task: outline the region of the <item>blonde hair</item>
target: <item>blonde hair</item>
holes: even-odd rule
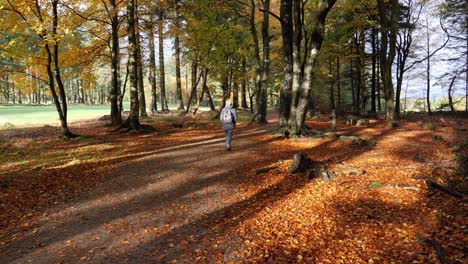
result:
[[[225,105],[232,105],[232,102],[230,98],[227,98],[225,102]]]

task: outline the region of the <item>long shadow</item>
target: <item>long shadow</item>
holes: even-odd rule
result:
[[[25,249],[33,247],[32,243],[43,236],[47,236],[47,239],[41,239],[41,245],[46,246],[58,241],[67,239],[74,236],[96,228],[105,223],[147,210],[158,208],[162,208],[172,202],[192,193],[209,186],[223,184],[235,185],[242,180],[238,178],[232,178],[228,180],[224,175],[230,175],[236,169],[226,171],[214,172],[214,176],[194,178],[190,181],[161,192],[156,191],[146,192],[130,201],[125,200],[117,203],[113,203],[102,206],[93,207],[84,211],[80,214],[81,218],[73,219],[61,224],[59,228],[55,229],[47,226],[42,230],[31,235],[26,235],[10,244],[8,251],[12,250]],[[193,174],[202,173],[204,171],[196,172],[190,165],[196,162],[204,163],[209,161],[213,158],[220,155],[222,147],[219,152],[214,152],[203,154],[202,158],[194,157],[183,157],[184,154],[166,157],[155,156],[147,160],[135,162],[131,165],[136,168],[145,167],[145,163],[164,163],[171,159],[171,166],[166,166],[162,168],[158,168],[157,174],[170,177],[172,173],[188,170]],[[129,190],[133,190],[149,184],[154,180],[147,176],[152,172],[140,173],[137,171],[137,176],[130,173],[125,173],[125,177],[136,177],[140,180],[133,179],[132,184],[127,184],[123,177],[121,184],[116,184],[112,194],[114,196],[119,196],[119,193],[124,193]],[[268,144],[276,139],[272,138],[267,140],[244,145],[236,148],[236,151],[246,150],[259,144]],[[94,196],[89,199],[99,200],[99,197]],[[163,180],[159,176],[157,180]],[[209,149],[208,145],[203,147]],[[230,159],[227,155],[225,159]]]
[[[187,262],[194,261],[189,254],[203,246],[195,242],[188,245],[182,241],[216,241],[217,238],[224,238],[230,229],[234,228],[241,222],[251,217],[260,210],[274,203],[279,201],[289,194],[304,186],[307,182],[304,178],[294,177],[296,181],[291,182],[291,178],[285,177],[284,179],[272,186],[262,190],[249,198],[215,211],[193,220],[189,223],[170,230],[168,232],[132,249],[125,256],[135,262],[156,262],[165,263],[173,260],[173,258]],[[109,255],[104,258],[97,258],[92,260],[98,263],[105,262],[111,262],[123,256],[109,256]],[[169,242],[177,246],[173,248],[168,247]],[[161,259],[162,254],[166,256]],[[212,260],[206,260],[205,261],[212,262]]]
[[[87,175],[95,170],[95,167],[104,166],[112,164],[116,164],[116,169],[126,166],[134,164],[134,161],[146,157],[156,155],[160,155],[180,150],[189,150],[201,147],[219,144],[221,145],[224,141],[224,135],[217,135],[208,138],[192,141],[177,146],[160,149],[151,150],[142,152],[140,146],[134,146],[127,151],[122,153],[120,157],[107,159],[104,161],[87,161],[84,163],[67,166],[66,168],[61,168],[47,169],[48,173],[55,175],[68,175],[70,171],[80,172],[79,175]],[[267,131],[244,129],[236,133],[235,140],[240,139],[248,138],[254,135],[263,134]],[[32,188],[31,192],[42,188],[44,183],[38,183],[39,186],[34,187],[29,185],[25,186],[22,186],[21,189],[28,188],[28,186]],[[26,172],[30,174],[39,174],[44,170],[38,167],[32,170]],[[6,179],[18,177],[16,173],[3,174]],[[82,182],[82,177],[77,177],[72,181]],[[59,197],[62,199],[67,198],[69,201],[71,197]],[[141,153],[134,153],[137,149]],[[48,196],[49,200],[55,198]],[[220,150],[222,150],[223,146],[220,146]]]
[[[9,245],[8,253],[20,248],[36,248],[33,241],[47,235],[47,239],[40,246],[44,247],[59,242],[76,235],[83,234],[113,220],[120,219],[143,212],[163,208],[170,202],[176,201],[183,202],[184,196],[210,186],[224,184],[235,186],[245,180],[231,175],[235,169],[214,173],[211,177],[194,179],[168,190],[157,192],[147,192],[131,201],[123,201],[117,204],[110,204],[103,207],[95,207],[83,212],[83,218],[65,222],[64,225],[55,230],[47,227],[42,231],[33,235],[22,238]],[[307,182],[303,178],[293,182],[294,177],[284,179],[279,183],[245,200],[215,211],[200,219],[191,219],[190,223],[178,227],[138,247],[131,250],[130,255],[136,259],[141,259],[143,255],[153,250],[157,253],[161,252],[169,239],[175,244],[182,241],[185,234],[193,234],[200,237],[219,237],[218,233],[212,233],[207,227],[227,224],[227,228],[233,228],[241,221],[251,216],[269,204],[278,201],[288,194],[301,187]],[[158,174],[169,173],[174,170],[189,169],[191,163],[207,161],[214,157],[223,154],[222,150],[209,152],[208,146],[222,142],[222,138],[206,144],[196,144],[192,146],[178,147],[174,149],[194,149],[205,148],[208,153],[201,152],[202,159],[184,159],[172,163],[170,167],[158,168]],[[179,156],[158,157],[175,150],[158,150],[142,154],[138,157],[132,157],[132,162],[135,168],[142,167],[144,163],[158,162],[162,163],[168,159],[178,160]],[[118,187],[113,189],[113,193],[123,192],[147,185],[151,181],[144,178],[151,173],[147,172],[140,175],[129,175],[141,178],[133,184],[112,185]],[[336,156],[339,161],[345,161],[351,154],[358,155],[373,148],[361,147],[357,152],[355,147],[349,147],[339,157],[337,151],[331,152],[329,156]],[[182,255],[187,251],[181,248],[176,247],[170,250],[169,255]],[[254,146],[262,146],[261,141],[238,147],[239,151],[246,150]],[[322,148],[326,149],[330,147],[331,142],[327,142],[308,149]],[[261,163],[273,162],[275,157],[264,157]],[[260,164],[256,159],[249,159],[245,166],[253,164]],[[297,150],[292,149],[284,152],[281,156],[289,156]],[[383,137],[391,134],[392,130],[387,130],[378,137]],[[260,148],[255,150],[260,154],[266,155],[265,149]],[[91,195],[89,199],[98,199],[105,195]],[[274,139],[265,140],[264,145],[274,140]],[[237,219],[225,223],[225,219]],[[199,197],[197,201],[203,202],[203,197]],[[137,160],[145,157],[149,158],[144,160]],[[323,157],[316,157],[316,159],[323,159]],[[249,134],[243,137],[249,138]],[[103,262],[108,261],[102,258]],[[239,135],[237,139],[243,136]]]

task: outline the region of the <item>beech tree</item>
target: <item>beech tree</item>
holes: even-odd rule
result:
[[[127,119],[124,124],[124,127],[131,129],[139,130],[141,127],[139,120],[139,108],[138,85],[138,56],[136,30],[136,26],[135,22],[136,18],[136,0],[127,0],[127,23],[128,45],[128,55],[129,65],[128,69],[129,73],[130,99],[130,110],[129,115]]]
[[[38,0],[32,1],[15,1],[7,0],[2,10],[12,12],[21,18],[24,26],[28,28],[30,34],[35,34],[40,41],[37,45],[42,47],[46,55],[46,59],[47,83],[51,92],[56,109],[58,113],[62,129],[62,133],[64,137],[69,138],[76,136],[69,130],[67,120],[68,109],[66,93],[61,71],[59,46],[63,37],[69,33],[69,29],[65,25],[59,24],[64,22],[66,14],[59,14],[59,0],[51,0],[40,4]]]
[[[283,52],[285,60],[284,78],[281,91],[280,112],[280,129],[284,135],[300,135],[304,133],[304,122],[309,103],[312,76],[314,69],[324,37],[325,22],[328,13],[337,0],[322,0],[309,3],[312,7],[308,6],[303,2],[298,0],[290,1],[282,0],[280,14],[283,42]],[[309,17],[310,14],[305,12],[305,8],[313,8],[315,15]],[[311,21],[312,28],[307,27],[306,21]]]
[[[395,106],[394,101],[394,91],[392,77],[392,67],[396,52],[396,39],[398,16],[398,0],[392,0],[386,3],[384,0],[377,0],[380,27],[381,43],[380,52],[379,56],[380,60],[381,78],[383,83],[386,111],[386,118],[389,122],[389,126],[392,126],[395,118],[395,114],[394,110]]]

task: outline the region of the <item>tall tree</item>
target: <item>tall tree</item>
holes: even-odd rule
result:
[[[399,27],[398,27],[396,47],[397,53],[396,78],[397,83],[396,87],[395,104],[395,112],[396,118],[400,118],[400,101],[402,86],[404,75],[414,64],[409,67],[406,64],[409,57],[413,42],[413,33],[415,29],[425,2],[424,0],[418,4],[416,1],[410,0],[405,0],[400,6]]]
[[[31,1],[15,1],[7,0],[3,9],[14,13],[19,16],[29,30],[29,32],[34,32],[41,43],[40,45],[46,54],[46,58],[47,82],[55,104],[59,117],[62,129],[62,133],[64,137],[68,138],[76,136],[68,129],[67,115],[68,113],[67,99],[60,66],[60,52],[59,47],[64,34],[59,31],[59,27],[64,25],[58,25],[61,20],[59,16],[59,0],[54,0],[42,5],[39,0]],[[51,12],[46,11],[51,9]]]
[[[452,55],[448,59],[455,69],[463,68],[465,76],[464,86],[465,92],[465,111],[468,111],[468,18],[467,13],[468,5],[465,0],[443,0],[441,5],[439,7],[439,11],[444,23],[448,24],[445,30],[451,40],[450,50]]]
[[[128,117],[124,125],[125,126],[132,129],[139,130],[141,127],[139,120],[139,113],[138,80],[138,56],[137,43],[136,16],[136,0],[127,0],[127,21],[128,43],[128,58],[129,62],[128,66],[130,83],[130,112]]]
[[[380,61],[380,68],[385,98],[386,112],[386,118],[389,122],[388,125],[392,127],[395,117],[394,106],[395,108],[394,99],[394,91],[392,77],[392,67],[396,52],[396,39],[398,16],[398,0],[392,0],[387,3],[383,0],[377,0],[381,36]]]
[[[174,0],[175,18],[174,17],[175,32],[174,47],[175,45],[176,73],[176,103],[178,106],[178,110],[184,110],[181,81],[181,76],[180,47],[180,5],[179,0]]]
[[[256,102],[254,116],[252,120],[258,123],[263,124],[267,123],[266,117],[267,103],[267,90],[270,67],[270,47],[269,24],[270,0],[263,0],[262,3],[263,13],[264,11],[261,30],[262,35],[262,51],[260,48],[260,43],[255,22],[256,4],[254,0],[250,0],[250,16],[249,20],[250,24],[250,29],[253,39],[253,43],[255,54],[255,71],[256,75],[255,80],[255,86]],[[260,57],[262,53],[264,57]]]
[[[149,36],[149,48],[150,52],[149,61],[149,80],[151,87],[151,101],[150,110],[153,116],[154,115],[155,115],[157,111],[157,103],[156,92],[157,88],[156,79],[156,67],[155,48],[155,44],[154,37],[155,39],[154,28],[154,17],[151,13],[150,18],[148,23],[146,23],[146,28],[148,32]]]
[[[143,64],[143,54],[142,56],[143,51],[141,38],[141,33],[139,20],[140,20],[138,13],[137,11],[136,13],[135,20],[136,40],[137,58],[138,88],[138,92],[139,100],[138,98],[139,106],[139,112],[141,117],[147,117],[146,106],[145,91],[144,87]],[[138,7],[136,7],[136,10],[138,10]]]
[[[169,111],[166,96],[165,70],[164,55],[164,19],[165,15],[164,11],[162,7],[159,7],[158,12],[158,19],[157,23],[158,27],[159,49],[159,69],[160,77],[159,75],[160,90],[161,110],[164,111]]]
[[[122,125],[122,120],[121,113],[122,109],[119,108],[118,100],[120,93],[120,58],[119,35],[119,29],[120,25],[119,16],[119,9],[116,0],[109,0],[110,8],[109,8],[104,0],[102,2],[108,12],[108,14],[111,24],[111,69],[112,73],[111,78],[111,89],[110,93],[111,111],[111,121],[112,125]]]
[[[298,0],[292,1],[281,0],[281,11],[283,45],[292,45],[290,46],[283,46],[283,51],[286,62],[293,64],[285,69],[292,72],[285,72],[285,79],[282,84],[288,86],[282,88],[283,97],[281,103],[291,102],[289,106],[280,106],[280,111],[290,107],[288,119],[280,123],[282,133],[290,135],[299,135],[303,132],[305,117],[308,105],[310,99],[311,79],[314,69],[324,37],[325,21],[328,13],[337,0],[324,0],[316,1],[308,4],[313,4],[314,16],[305,18],[306,3]],[[307,28],[305,21],[311,21],[312,28]],[[286,119],[287,114],[281,114],[281,118]],[[288,79],[292,76],[292,82]],[[290,94],[290,98],[285,98]]]

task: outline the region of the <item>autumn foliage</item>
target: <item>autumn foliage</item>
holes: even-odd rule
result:
[[[422,129],[419,120],[401,122],[397,129],[388,129],[382,121],[371,121],[370,127],[348,127],[343,119],[338,121],[338,131],[377,140],[377,146],[358,146],[348,141],[341,141],[328,138],[290,140],[270,134],[276,123],[263,127],[241,125],[235,132],[233,152],[223,151],[223,136],[218,124],[208,120],[168,116],[149,119],[148,123],[158,128],[153,134],[128,134],[112,133],[100,123],[76,123],[72,128],[83,136],[69,140],[58,139],[60,131],[51,127],[33,129],[0,131],[0,168],[0,258],[1,262],[105,262],[222,263],[440,263],[436,248],[426,241],[437,241],[448,260],[454,263],[466,263],[465,246],[466,201],[436,190],[428,190],[424,180],[430,179],[461,191],[466,175],[460,174],[458,157],[467,154],[467,119],[434,117],[436,130]],[[324,162],[339,177],[329,182],[317,179],[307,180],[302,173],[291,175],[288,171],[293,154],[303,150],[312,160]],[[330,124],[328,119],[322,118],[307,124],[324,131]],[[258,169],[272,166],[276,168],[264,173],[256,173]]]

